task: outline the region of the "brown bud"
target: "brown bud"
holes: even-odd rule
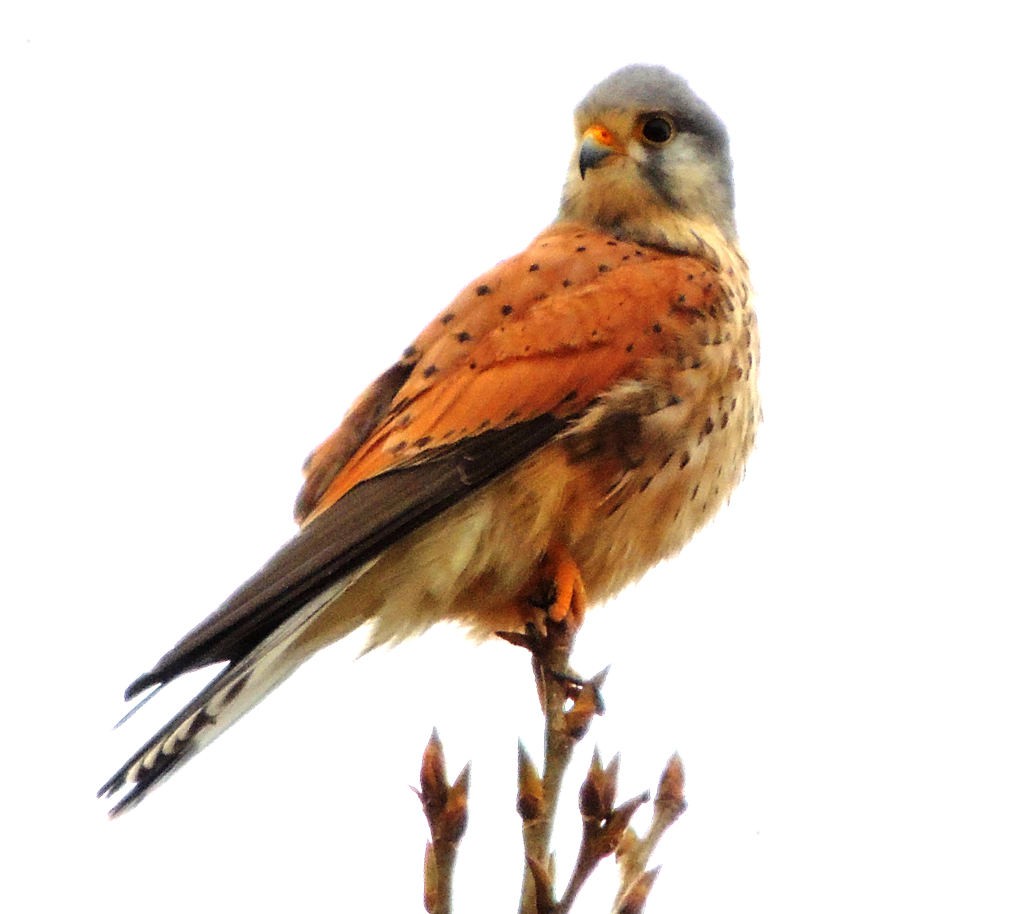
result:
[[[603,714],[605,709],[603,698],[601,697],[600,690],[602,689],[610,671],[610,665],[606,667],[590,679],[590,683],[593,687],[597,696],[598,714]]]
[[[647,899],[654,882],[660,870],[660,866],[644,873],[633,882],[623,897],[616,910],[616,914],[641,914],[646,904]]]
[[[595,713],[594,706],[581,694],[581,698],[574,702],[572,706],[565,713],[565,732],[574,740],[581,740],[586,736]]]
[[[603,810],[601,800],[604,772],[598,751],[595,747],[589,769],[580,790],[579,799],[579,808],[583,818],[600,820],[604,818],[606,814]]]
[[[521,741],[518,748],[518,784],[517,809],[521,818],[527,823],[535,821],[543,815],[546,807],[542,780]]]
[[[646,792],[628,800],[613,810],[608,817],[602,832],[599,850],[602,856],[610,853],[618,847],[620,841],[628,826],[633,815],[639,807],[650,799],[650,794]]]
[[[565,714],[564,718],[566,731],[572,739],[579,740],[585,735],[595,715],[604,713],[604,704],[599,691],[608,673],[608,667],[593,678],[585,682],[579,687],[574,696],[572,706]]]
[[[684,796],[685,779],[683,766],[679,754],[675,752],[668,762],[660,780],[655,799],[655,805],[659,814],[665,817],[668,823],[674,821],[685,811],[686,803]]]
[[[438,838],[453,844],[458,843],[464,835],[468,820],[468,794],[470,774],[470,767],[468,763],[449,789],[446,803],[438,823]]]
[[[424,751],[420,775],[421,790],[420,797],[429,819],[433,811],[439,811],[444,808],[448,798],[448,788],[443,748],[436,729],[434,729]]]
[[[617,783],[620,764],[620,754],[616,753],[611,760],[605,770],[604,787],[602,794],[602,807],[606,810],[605,817],[610,813],[614,806],[617,789]]]
[[[584,818],[600,822],[607,818],[612,812],[617,786],[617,779],[619,764],[619,755],[614,756],[606,769],[602,766],[599,754],[595,747],[591,764],[580,791],[579,808]]]

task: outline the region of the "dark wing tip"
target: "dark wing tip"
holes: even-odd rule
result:
[[[123,782],[123,771],[119,771],[99,788],[96,795],[98,799],[111,796],[120,786]]]
[[[156,685],[163,684],[163,680],[151,671],[140,676],[127,687],[124,694],[124,700],[129,701],[133,699],[150,687]]]
[[[132,785],[131,789],[108,810],[108,817],[112,819],[116,818],[139,802],[147,791],[149,784],[140,782]],[[130,765],[125,765],[100,788],[96,795],[98,799],[111,798],[120,791],[127,784],[127,776]]]
[[[217,718],[206,711],[207,704],[218,695],[232,670],[228,667],[136,752],[98,789],[97,798],[111,798],[128,788],[107,814],[113,819],[136,805],[159,783],[197,752],[196,737],[210,726],[217,723]]]
[[[130,788],[108,811],[108,818],[114,819],[138,804],[157,783],[173,771],[185,759],[180,756],[170,756],[161,764],[141,770],[137,779]],[[128,773],[135,760],[124,766],[99,789],[96,797],[100,799],[110,798],[120,792],[128,783]]]

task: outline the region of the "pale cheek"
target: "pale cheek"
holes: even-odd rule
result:
[[[678,198],[682,200],[699,199],[706,195],[706,190],[713,182],[713,176],[706,163],[689,158],[681,161],[673,166],[674,186],[678,193]]]
[[[641,167],[647,164],[650,157],[650,150],[640,142],[632,139],[627,145],[626,149],[629,157]]]

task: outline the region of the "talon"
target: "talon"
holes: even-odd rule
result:
[[[557,590],[555,580],[546,580],[538,589],[538,591],[526,597],[526,601],[528,605],[536,609],[548,612],[557,599]]]

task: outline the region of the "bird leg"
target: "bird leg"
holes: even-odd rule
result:
[[[535,572],[510,609],[510,614],[517,613],[523,621],[524,633],[509,638],[510,632],[497,632],[502,638],[532,650],[546,638],[548,627],[553,623],[567,626],[568,630],[565,634],[571,639],[582,626],[586,609],[586,594],[581,572],[568,550],[563,546],[553,543],[545,553]]]
[[[546,552],[537,572],[520,599],[520,611],[524,620],[524,632],[499,631],[494,634],[508,642],[526,649],[532,654],[540,701],[543,709],[546,702],[544,682],[547,677],[564,692],[564,699],[575,701],[586,682],[568,667],[568,657],[573,641],[583,622],[586,604],[585,590],[580,570],[567,549],[559,544],[552,544]]]

